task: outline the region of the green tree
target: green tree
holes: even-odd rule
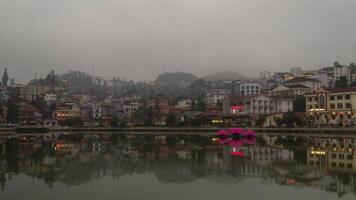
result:
[[[346,76],[341,76],[335,83],[335,87],[338,88],[347,88],[348,86],[348,80]]]
[[[260,127],[264,124],[266,117],[266,115],[259,115],[259,116],[256,121],[256,125]]]
[[[111,127],[117,127],[118,125],[118,117],[116,116],[114,116],[111,121]]]
[[[197,106],[196,110],[198,111],[205,112],[206,110],[206,104],[202,95],[199,95],[197,101],[197,105],[195,106]]]

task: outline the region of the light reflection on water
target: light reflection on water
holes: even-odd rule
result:
[[[295,137],[265,136],[257,138],[256,144],[237,147],[237,150],[244,153],[244,157],[232,156],[230,151],[237,151],[232,146],[216,144],[212,136],[198,135],[128,135],[106,134],[77,134],[75,135],[54,135],[50,137],[42,138],[25,135],[14,138],[1,138],[0,143],[0,199],[121,199],[265,199],[354,199],[356,192],[356,163],[355,152],[356,140],[350,137],[338,138],[316,136],[310,137]]]

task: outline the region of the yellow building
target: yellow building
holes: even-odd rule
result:
[[[81,116],[80,108],[75,104],[67,103],[68,104],[58,106],[56,111],[54,112],[54,116],[57,120],[62,121],[60,120],[65,120],[71,118],[77,118]]]
[[[317,124],[335,124],[350,125],[355,122],[356,116],[355,109],[356,111],[356,87],[351,87],[353,88],[337,89],[330,90],[320,89],[313,93],[305,95],[306,99],[306,112],[307,116],[311,119]]]

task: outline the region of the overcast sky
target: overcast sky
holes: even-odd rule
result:
[[[59,73],[72,69],[90,72],[94,65],[94,73],[102,75],[107,78],[111,78],[115,75],[128,79],[139,80],[152,80],[161,72],[182,71],[191,72],[199,76],[222,70],[234,70],[251,77],[257,77],[260,70],[287,71],[291,67],[313,68],[330,65],[336,60],[346,64],[356,61],[356,0],[350,0],[0,0],[0,69],[2,73],[4,67],[8,68],[11,77],[15,77],[17,82],[24,82],[34,77],[34,73],[44,76],[52,69]]]

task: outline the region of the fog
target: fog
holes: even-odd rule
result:
[[[96,74],[109,78],[116,76],[127,79],[152,81],[161,72],[183,71],[190,72],[200,76],[221,70],[233,70],[250,77],[257,77],[260,70],[287,71],[291,67],[301,67],[305,69],[319,68],[330,65],[336,60],[346,64],[356,61],[356,1],[350,0],[0,0],[0,71],[7,66],[10,77],[14,77],[17,82],[25,82],[33,78],[35,73],[43,77],[51,70],[61,73],[70,69],[83,71]]]

